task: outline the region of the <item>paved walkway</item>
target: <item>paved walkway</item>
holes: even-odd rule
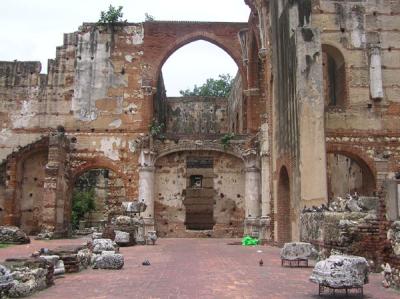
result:
[[[76,299],[83,298],[217,298],[318,298],[318,287],[307,280],[313,268],[284,268],[280,267],[279,248],[266,246],[246,247],[235,245],[227,245],[234,240],[222,239],[159,239],[157,246],[138,246],[120,249],[125,258],[125,267],[121,270],[86,270],[57,279],[54,286],[36,294],[30,298],[72,298]],[[40,247],[54,247],[65,244],[82,244],[83,239],[72,240],[34,241],[29,245],[12,246],[4,249],[0,249],[0,260],[8,256],[18,256],[25,255]],[[400,293],[380,287],[380,274],[372,274],[370,283],[364,287],[365,298],[375,298],[379,299],[392,298],[400,299]],[[146,259],[150,260],[151,266],[140,265]],[[260,267],[257,262],[262,258],[265,266]]]

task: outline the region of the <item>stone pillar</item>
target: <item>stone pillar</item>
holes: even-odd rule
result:
[[[247,235],[253,236],[258,238],[260,233],[260,211],[261,213],[260,200],[261,195],[260,192],[260,171],[258,158],[253,150],[250,154],[245,155],[245,210],[245,215],[244,234]]]
[[[53,133],[49,136],[49,143],[48,162],[45,168],[45,176],[41,218],[41,227],[42,231],[47,231],[54,232],[54,237],[61,237],[69,235],[69,225],[70,221],[65,216],[65,210],[68,205],[66,202],[69,198],[70,195],[68,191],[68,169],[66,169],[67,161],[67,155],[69,148],[69,142],[62,131],[61,132]]]
[[[371,98],[375,100],[379,100],[383,98],[384,96],[383,89],[382,76],[382,72],[381,55],[380,48],[375,46],[370,49],[370,88]]]
[[[297,165],[292,173],[291,194],[295,194],[291,198],[294,214],[290,216],[295,220],[292,224],[292,240],[299,240],[300,236],[299,211],[305,206],[319,205],[327,203],[327,179],[325,126],[325,122],[322,63],[320,56],[322,52],[320,33],[317,29],[304,27],[302,28],[297,28],[295,32],[297,64],[296,73],[296,91],[297,103],[296,107],[297,111],[298,127],[295,128],[298,141],[298,151],[294,165]]]
[[[7,166],[6,174],[7,178],[6,181],[6,185],[4,207],[4,215],[3,219],[4,225],[19,225],[18,221],[20,217],[17,213],[17,183],[17,162],[15,157],[11,155],[7,160],[6,168]]]
[[[144,220],[145,228],[145,235],[149,231],[154,230],[154,185],[155,169],[154,165],[155,159],[155,153],[147,149],[142,149],[139,160],[139,201],[144,202],[147,206],[146,210],[142,214]]]

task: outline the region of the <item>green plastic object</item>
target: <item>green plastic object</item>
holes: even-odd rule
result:
[[[255,238],[253,238],[249,236],[245,236],[242,240],[242,245],[245,246],[253,246],[258,245],[259,240]]]

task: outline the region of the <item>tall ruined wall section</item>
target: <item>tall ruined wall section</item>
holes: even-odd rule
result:
[[[167,133],[176,134],[187,134],[191,135],[208,134],[221,134],[226,133],[228,129],[227,127],[228,119],[227,112],[228,104],[226,98],[210,97],[178,97],[176,98],[167,98],[166,129]]]
[[[314,2],[312,17],[312,25],[321,28],[321,43],[335,48],[344,56],[346,84],[345,97],[342,105],[326,107],[326,128],[327,148],[328,152],[341,152],[351,157],[359,157],[367,163],[376,177],[379,187],[384,179],[393,178],[396,172],[400,171],[400,93],[399,79],[400,75],[400,34],[398,30],[400,26],[400,5],[398,1],[385,0],[363,1],[334,1],[322,0]]]
[[[235,77],[232,86],[232,88],[228,97],[228,107],[227,111],[228,117],[228,131],[235,133],[239,133],[243,131],[244,120],[243,117],[243,96],[242,79],[239,73]]]
[[[272,206],[275,238],[280,243],[299,238],[299,210],[305,205],[309,206],[326,202],[326,168],[322,77],[321,48],[319,30],[311,22],[311,1],[283,0],[281,1],[270,1],[270,18],[272,45],[272,63],[274,83],[273,106],[272,110],[273,138],[272,164],[273,186],[273,202]]]

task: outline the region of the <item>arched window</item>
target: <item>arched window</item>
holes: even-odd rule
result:
[[[344,58],[342,54],[339,50],[332,46],[328,45],[322,45],[323,55],[323,72],[324,84],[325,102],[325,106],[329,106],[333,107],[335,106],[340,107],[345,105],[346,93],[346,78],[345,63]]]

